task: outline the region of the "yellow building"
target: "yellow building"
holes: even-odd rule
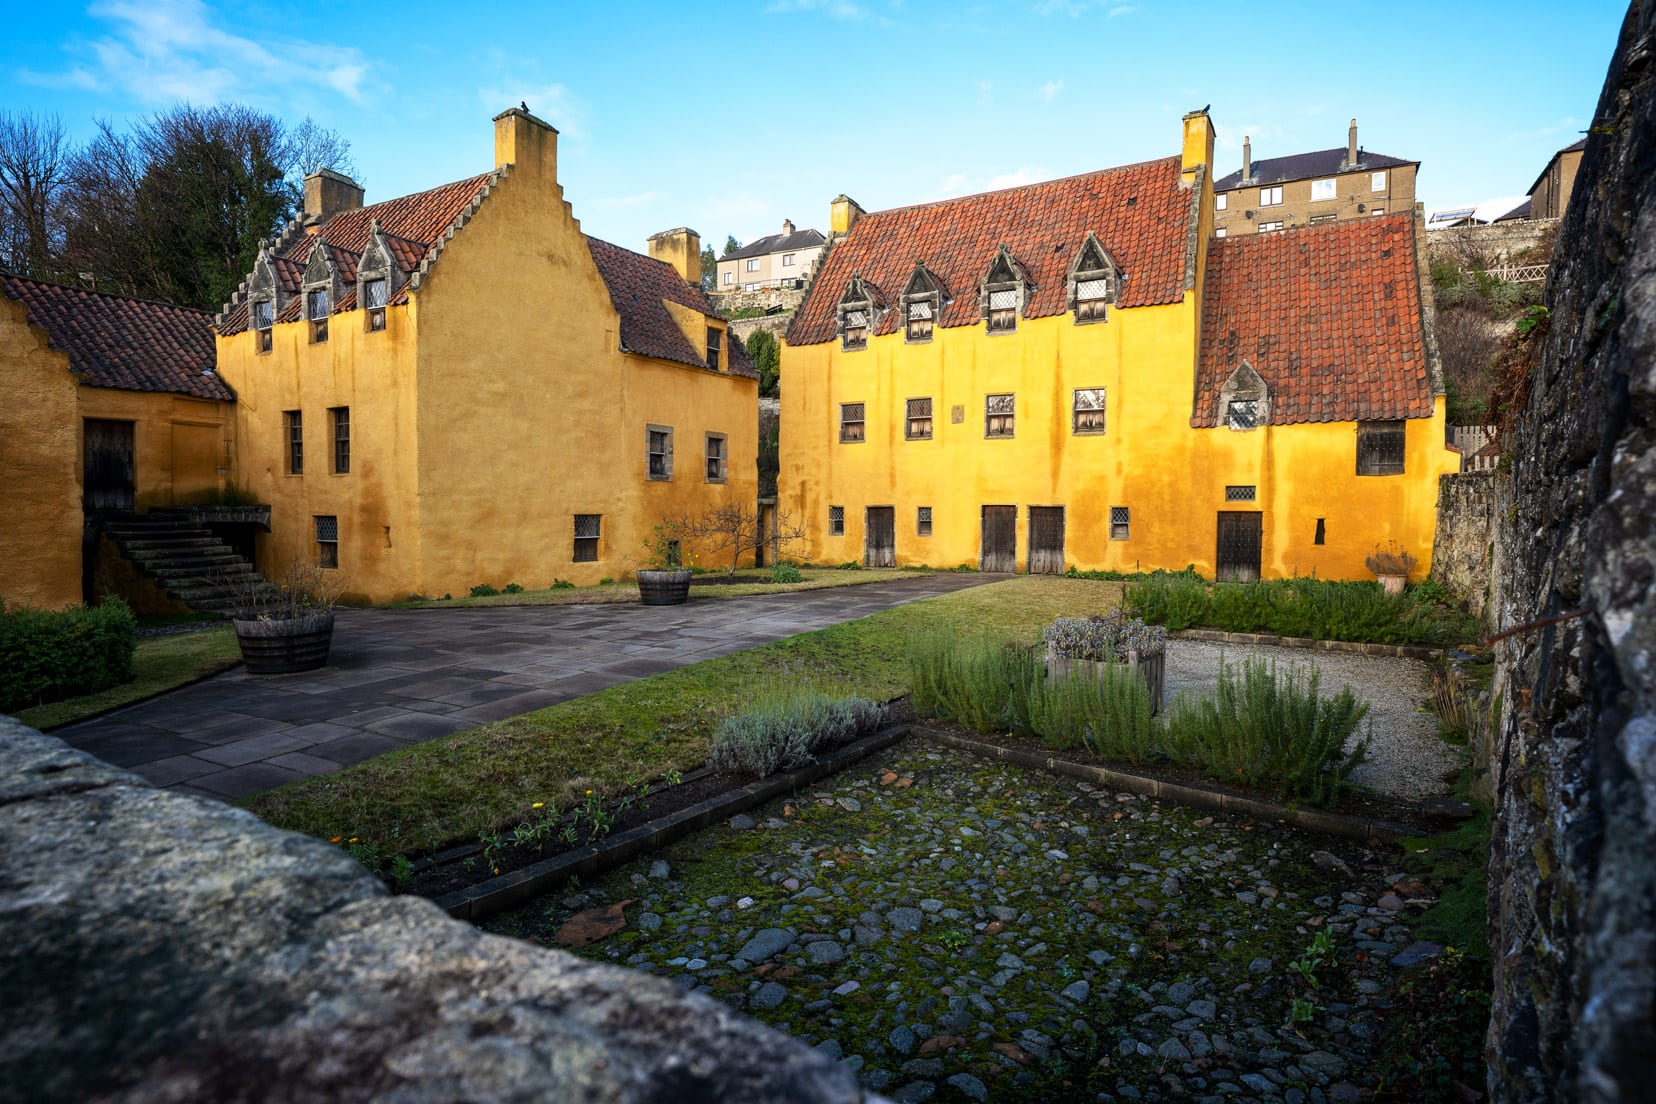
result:
[[[259,254],[256,267],[219,318],[218,371],[238,392],[236,479],[243,491],[271,506],[271,534],[258,548],[259,566],[269,574],[293,557],[338,566],[352,598],[383,601],[415,594],[464,594],[473,584],[545,586],[560,578],[584,585],[631,573],[645,558],[643,541],[658,520],[716,503],[756,501],[757,375],[699,287],[699,238],[685,229],[656,235],[648,257],[583,235],[557,180],[556,130],[522,109],[495,118],[495,169],[486,174],[363,208],[361,188],[334,173],[307,179],[305,213]]]
[[[833,245],[789,331],[783,354],[779,508],[806,524],[809,559],[1029,571],[1197,569],[1207,576],[1369,578],[1363,559],[1379,542],[1397,541],[1429,568],[1438,475],[1458,470],[1458,456],[1444,447],[1444,390],[1425,331],[1415,223],[1411,215],[1386,215],[1272,234],[1212,239],[1212,125],[1204,111],[1186,117],[1181,156],[966,198],[866,214],[844,198],[834,204]]]
[[[98,532],[103,520],[135,510],[213,502],[223,494],[233,442],[233,392],[215,375],[211,317],[204,312],[0,274],[0,367],[10,392],[0,414],[0,598],[8,604],[55,608],[77,604],[108,588],[95,581]]]

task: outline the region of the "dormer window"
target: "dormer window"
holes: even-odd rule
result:
[[[867,344],[867,313],[863,310],[850,310],[844,315],[843,338],[843,348],[848,350],[865,348]]]
[[[1003,243],[983,284],[980,308],[985,319],[988,334],[1015,332],[1017,316],[1026,292],[1026,282],[1022,268],[1012,256],[1008,248]]]
[[[269,353],[272,348],[272,330],[274,315],[274,306],[272,300],[255,300],[252,305],[253,328],[257,335],[258,349],[259,353]]]
[[[330,295],[326,288],[310,289],[306,295],[306,311],[313,342],[325,342],[328,338],[328,322],[330,311]]]
[[[935,326],[947,297],[942,284],[922,263],[917,262],[905,289],[903,297],[906,325],[905,340],[913,344],[931,341]]]
[[[990,305],[987,330],[991,333],[1000,333],[1016,331],[1016,300],[1017,294],[1015,290],[999,290],[990,292]]]
[[[929,301],[918,301],[909,303],[906,336],[906,340],[912,342],[924,342],[931,340],[934,324],[933,304]]]
[[[723,331],[708,326],[706,333],[706,353],[707,367],[713,371],[719,371]]]
[[[367,327],[372,332],[384,331],[386,325],[386,308],[388,300],[388,290],[389,280],[384,277],[365,279],[363,286],[363,299],[367,314]]]
[[[861,276],[854,274],[837,308],[843,350],[865,349],[867,345],[869,329],[876,317],[873,297]]]
[[[1076,323],[1101,322],[1106,320],[1108,306],[1115,301],[1120,279],[1118,267],[1093,233],[1089,232],[1071,265],[1068,275],[1068,303],[1073,311]]]
[[[1219,398],[1220,423],[1231,430],[1249,431],[1269,424],[1270,392],[1265,382],[1248,362],[1244,361],[1235,369],[1222,387]]]

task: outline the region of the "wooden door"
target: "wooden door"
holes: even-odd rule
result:
[[[1063,507],[1031,507],[1029,509],[1029,524],[1027,570],[1031,574],[1039,573],[1061,575],[1065,569],[1065,512]]]
[[[987,572],[1016,572],[1016,506],[982,506],[980,569]]]
[[[879,567],[895,567],[895,531],[894,506],[876,506],[866,508],[865,529],[865,566],[872,568]]]
[[[1223,511],[1218,513],[1217,578],[1222,581],[1253,581],[1261,578],[1262,512]]]
[[[86,511],[133,510],[135,503],[134,446],[134,422],[85,418],[84,431],[83,503]]]

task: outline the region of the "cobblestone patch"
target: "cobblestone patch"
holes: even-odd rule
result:
[[[490,929],[545,940],[574,914],[628,899],[628,928],[578,953],[672,978],[805,1040],[847,1065],[868,1089],[894,1100],[1158,1100],[1323,1102],[1355,1100],[1365,1092],[1389,989],[1403,972],[1441,950],[1410,937],[1406,890],[1422,888],[1357,844],[1190,810],[925,745],[905,742],[812,790],[755,810],[741,825],[709,829],[594,882],[497,918]],[[1334,941],[1313,990],[1290,967],[1324,928]],[[1308,1021],[1291,1022],[1294,998],[1309,1000]]]

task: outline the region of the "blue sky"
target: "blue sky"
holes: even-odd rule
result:
[[[783,218],[825,230],[830,199],[844,191],[871,211],[1176,154],[1182,114],[1209,103],[1218,134],[1217,175],[1239,168],[1244,133],[1257,159],[1343,145],[1353,115],[1367,150],[1422,161],[1418,195],[1429,209],[1524,193],[1554,151],[1576,140],[1589,123],[1626,8],[1615,2],[1397,3],[1380,6],[1069,0],[982,4],[887,0],[725,0],[721,3],[511,4],[288,2],[280,5],[194,0],[47,1],[12,11],[0,50],[0,108],[58,114],[76,138],[91,134],[94,116],[121,122],[179,102],[243,101],[294,122],[308,115],[348,137],[371,203],[482,171],[492,165],[491,115],[522,100],[560,130],[560,179],[585,231],[640,251],[650,232],[687,224],[718,244],[730,233],[745,241],[779,230]]]

